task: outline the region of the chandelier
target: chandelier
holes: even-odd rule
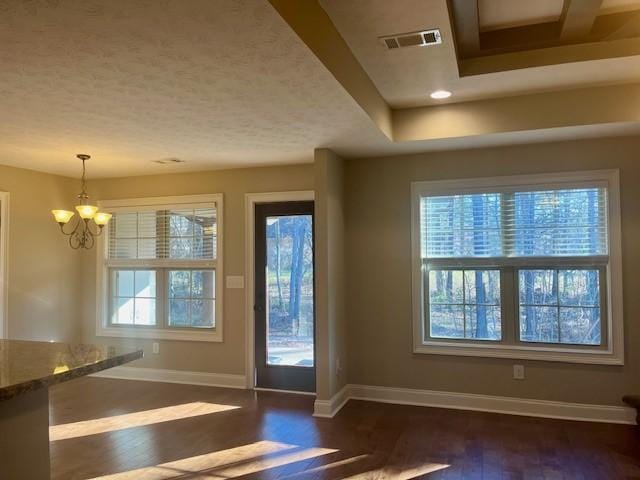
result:
[[[61,232],[65,235],[69,236],[69,244],[74,249],[91,249],[95,242],[95,238],[101,234],[104,226],[108,223],[112,216],[111,214],[97,211],[99,207],[89,204],[89,196],[86,192],[85,163],[91,156],[84,154],[78,154],[77,156],[82,162],[82,191],[78,196],[80,203],[75,208],[79,216],[76,220],[75,227],[69,232],[65,231],[65,225],[67,225],[75,214],[73,211],[61,210],[52,210],[55,220],[60,226]],[[91,227],[91,219],[96,226],[94,231]]]

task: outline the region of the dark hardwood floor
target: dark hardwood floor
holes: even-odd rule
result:
[[[640,429],[628,426],[553,420],[473,412],[350,401],[334,419],[317,419],[311,416],[313,397],[181,385],[88,378],[82,378],[51,388],[51,453],[52,479],[134,479],[139,480],[178,479],[278,478],[297,479],[412,479],[416,478],[459,479],[606,479],[640,478]]]

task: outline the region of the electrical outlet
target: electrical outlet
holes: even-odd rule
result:
[[[336,357],[336,376],[338,376],[341,374],[342,370],[341,362],[340,361],[340,357]]]
[[[513,379],[520,380],[524,380],[525,378],[525,369],[523,365],[513,365]]]
[[[159,354],[159,343],[157,342],[153,342],[152,345],[152,350],[153,354]]]

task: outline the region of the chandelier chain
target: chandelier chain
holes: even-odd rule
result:
[[[80,196],[79,194],[79,198],[84,199],[88,199],[88,196],[86,192],[86,167],[85,163],[90,157],[89,155],[85,154],[78,154],[77,156],[82,162],[81,190],[82,189]]]

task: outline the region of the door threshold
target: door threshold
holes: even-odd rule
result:
[[[281,393],[294,394],[308,396],[316,396],[316,392],[309,392],[290,390],[275,389],[269,388],[258,387],[254,387],[253,390],[258,391]]]

